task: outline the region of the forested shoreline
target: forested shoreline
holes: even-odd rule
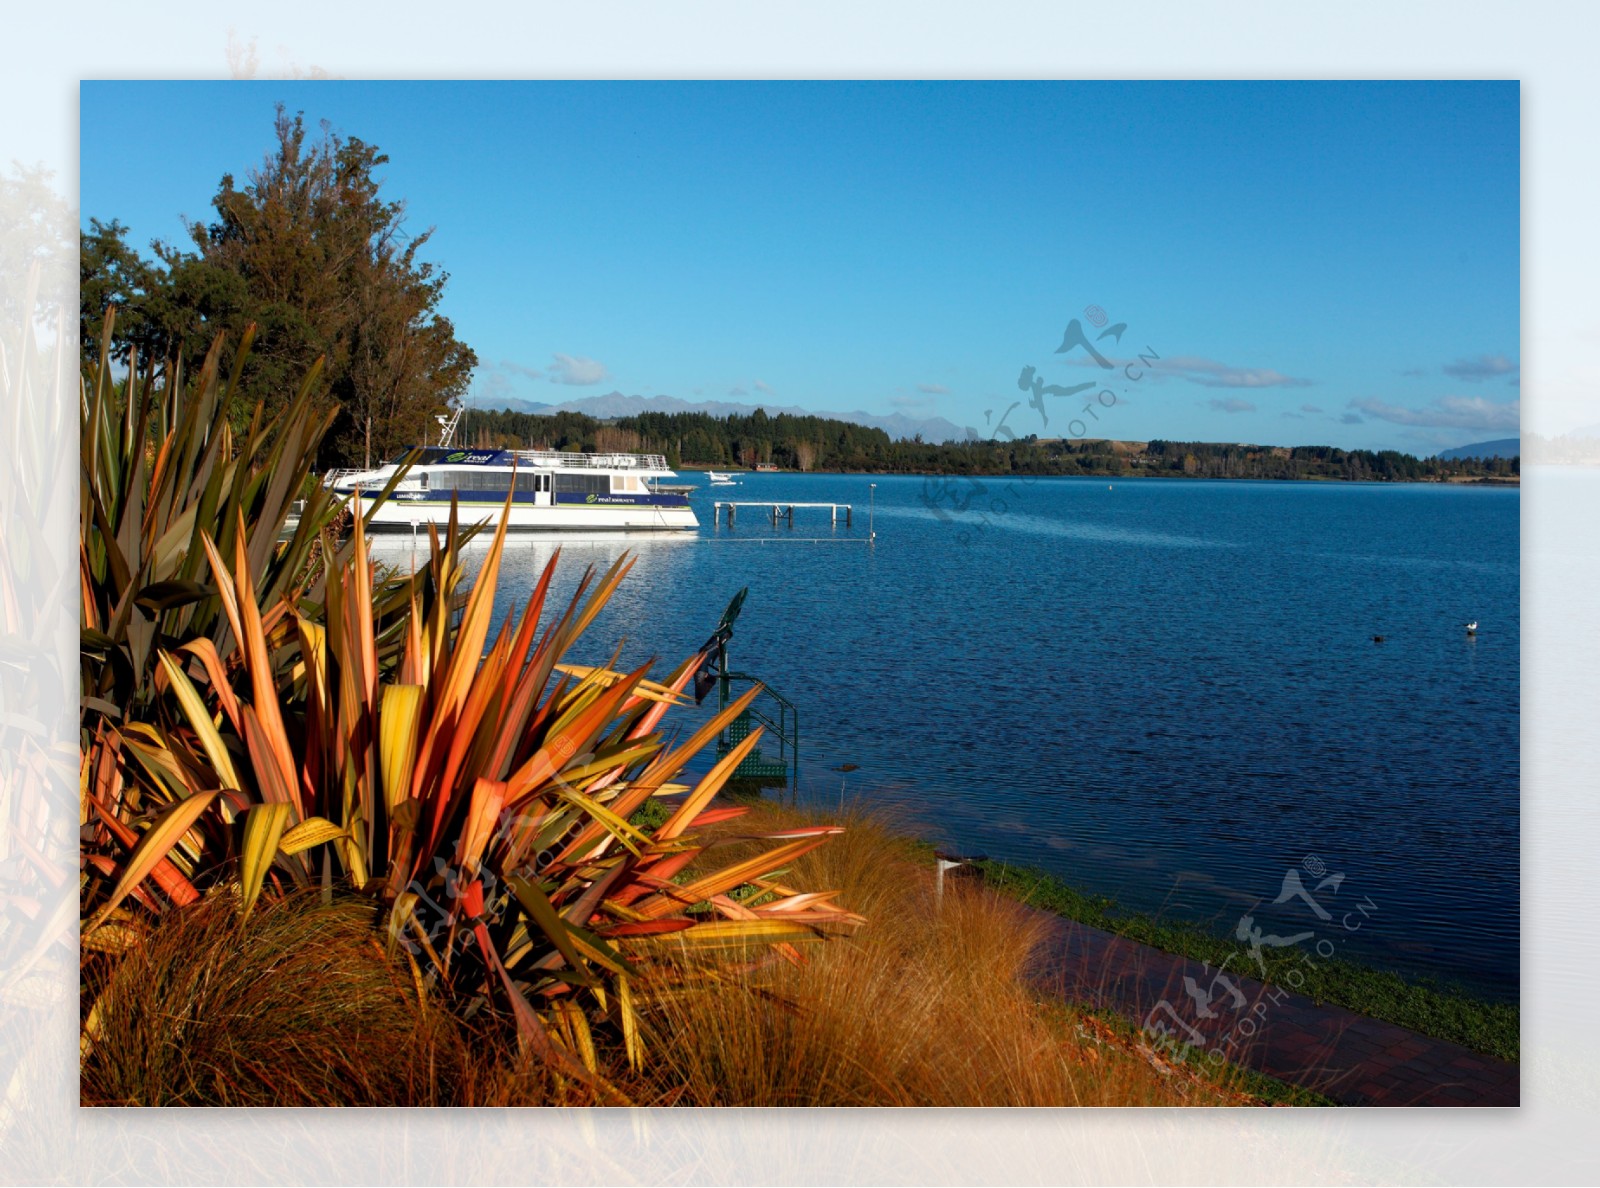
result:
[[[664,454],[673,468],[776,466],[784,470],[922,474],[1228,478],[1300,480],[1405,481],[1519,480],[1521,459],[1424,459],[1396,451],[1346,450],[1331,446],[1286,447],[1159,440],[1132,442],[1098,439],[987,439],[939,444],[891,439],[883,430],[813,416],[769,415],[762,411],[720,418],[703,413],[650,413],[604,421],[570,411],[548,415],[468,408],[461,419],[457,442],[483,448],[536,448],[577,451],[638,451]]]

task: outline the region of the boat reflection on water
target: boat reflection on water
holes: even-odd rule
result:
[[[539,561],[559,548],[569,555],[596,547],[611,555],[624,550],[635,551],[647,547],[681,545],[700,541],[703,537],[691,532],[676,532],[611,530],[588,533],[569,530],[507,534],[503,545],[508,558],[515,556],[531,557]],[[375,562],[411,572],[428,562],[430,546],[427,524],[418,524],[414,533],[368,536],[370,554]],[[493,524],[486,524],[480,531],[460,546],[463,556],[470,562],[490,548],[494,538]],[[442,546],[445,539],[446,529],[441,525],[437,531]]]

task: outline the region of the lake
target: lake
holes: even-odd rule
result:
[[[1458,983],[1481,995],[1516,1000],[1519,968],[1519,490],[1437,485],[1046,479],[949,479],[849,475],[743,474],[739,485],[698,491],[699,535],[564,540],[556,593],[568,596],[583,568],[633,550],[639,561],[574,661],[603,663],[624,636],[623,665],[660,655],[659,676],[704,641],[738,588],[750,589],[730,650],[733,667],[757,674],[799,707],[802,738],[799,799],[826,807],[848,800],[893,806],[922,833],[963,851],[1036,866],[1130,906],[1233,935],[1242,916],[1284,941],[1315,928],[1320,952]],[[712,499],[852,502],[854,525],[830,525],[827,510],[797,510],[793,529],[747,507],[733,529],[711,526]],[[509,544],[498,606],[520,605],[556,542],[521,539]]]

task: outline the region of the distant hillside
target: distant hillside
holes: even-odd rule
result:
[[[534,414],[469,409],[458,428],[457,441],[480,448],[533,448],[590,452],[640,452],[664,454],[669,467],[751,468],[764,462],[786,470],[952,475],[1129,476],[1303,480],[1517,482],[1519,459],[1421,459],[1394,451],[1345,450],[1330,446],[1282,447],[1206,442],[1073,440],[1027,438],[939,443],[892,438],[885,429],[844,420],[753,409],[749,414],[716,415],[708,411],[669,411],[659,404],[647,411],[604,419],[566,410]],[[931,487],[929,497],[971,499],[985,490],[982,482],[965,488]],[[616,412],[626,405],[600,405]]]
[[[1521,453],[1520,438],[1508,438],[1470,444],[1438,452],[1437,457],[1446,460],[1458,460],[1472,458],[1494,459],[1519,457]]]
[[[627,395],[615,390],[607,394],[577,399],[553,405],[506,399],[494,401],[495,406],[512,412],[548,415],[563,412],[577,413],[598,420],[609,421],[651,413],[701,413],[720,418],[732,416],[747,417],[759,409],[769,416],[814,417],[882,429],[893,440],[913,440],[919,435],[928,443],[962,440],[965,435],[961,428],[941,417],[913,418],[901,413],[878,415],[859,410],[849,412],[817,411],[765,402],[756,404],[709,400],[693,402],[669,395],[649,396]]]

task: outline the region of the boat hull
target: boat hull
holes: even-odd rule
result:
[[[461,501],[458,506],[459,523],[464,526],[485,522],[493,528],[505,514],[507,532],[695,531],[700,525],[692,509],[686,503],[673,505],[661,503],[560,503],[545,506],[515,501],[507,514],[504,502]],[[418,500],[392,497],[380,505],[367,523],[369,531],[387,533],[411,533],[432,524],[443,526],[449,521],[451,503],[441,500]],[[359,495],[364,513],[371,511],[372,498]]]

